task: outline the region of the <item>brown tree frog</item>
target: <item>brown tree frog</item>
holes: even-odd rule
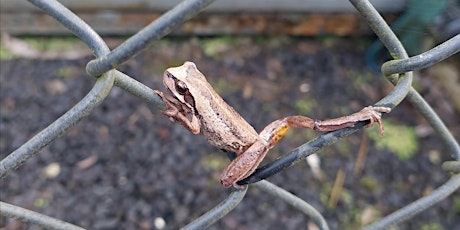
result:
[[[331,131],[353,126],[360,121],[370,121],[369,126],[376,121],[379,125],[381,135],[383,135],[383,126],[381,120],[381,113],[388,113],[392,109],[385,107],[366,107],[360,111],[351,115],[322,121],[316,120],[303,116],[290,116],[276,120],[268,125],[259,133],[229,105],[224,101],[207,81],[205,77],[192,62],[185,62],[182,66],[168,68],[164,73],[163,82],[169,93],[165,94],[159,91],[155,91],[164,101],[166,108],[162,113],[181,124],[192,133],[202,135],[213,145],[224,150],[236,153],[237,157],[229,164],[223,172],[220,179],[223,186],[228,187],[232,185],[236,188],[242,188],[236,183],[252,174],[272,147],[282,138],[290,127],[308,128],[319,131]]]

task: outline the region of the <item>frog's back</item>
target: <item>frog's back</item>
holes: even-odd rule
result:
[[[210,143],[219,148],[239,154],[243,152],[256,141],[259,140],[258,134],[250,124],[243,118],[229,105],[221,97],[208,82],[206,78],[196,67],[196,65],[190,62],[186,62],[182,67],[174,70],[181,71],[185,71],[185,73],[176,73],[176,75],[182,76],[186,76],[185,80],[189,85],[188,89],[190,94],[193,98],[193,106],[198,117],[201,123],[201,127],[200,132]]]
[[[215,102],[219,105],[213,104],[209,105],[210,108],[215,108],[215,112],[200,112],[198,107],[197,109],[200,116],[207,116],[202,118],[201,134],[212,144],[218,148],[237,153],[238,155],[243,152],[256,141],[259,139],[258,134],[250,124],[243,118],[229,105],[219,96],[219,98],[211,101]]]

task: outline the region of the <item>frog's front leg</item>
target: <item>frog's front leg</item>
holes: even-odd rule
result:
[[[221,175],[221,183],[224,187],[228,187],[232,185],[236,188],[241,188],[241,186],[236,183],[252,174],[264,158],[268,152],[286,133],[290,127],[308,128],[319,131],[332,131],[347,127],[353,127],[357,122],[370,120],[369,126],[376,122],[379,124],[380,134],[383,135],[383,125],[381,121],[381,112],[390,112],[392,109],[385,107],[375,107],[369,106],[358,112],[347,116],[322,121],[316,120],[303,116],[290,116],[275,121],[271,123],[261,131],[259,135],[260,139],[252,145],[229,164]]]
[[[188,130],[194,134],[199,134],[200,132],[201,126],[200,122],[197,117],[193,115],[191,109],[185,106],[176,99],[165,95],[160,91],[155,90],[155,93],[162,99],[165,104],[166,109],[162,113],[167,116],[175,122],[178,122],[184,126]]]

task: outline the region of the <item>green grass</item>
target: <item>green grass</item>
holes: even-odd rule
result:
[[[384,119],[383,124],[385,128],[385,133],[384,137],[380,137],[377,127],[366,130],[369,136],[375,143],[376,148],[380,150],[386,149],[396,154],[400,160],[404,161],[408,160],[415,154],[419,147],[415,130],[413,127],[403,125],[399,124],[395,124],[390,121]]]

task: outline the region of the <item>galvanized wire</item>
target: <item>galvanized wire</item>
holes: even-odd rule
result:
[[[83,230],[84,228],[68,223],[58,219],[53,218],[43,214],[39,213],[23,208],[3,202],[0,202],[0,210],[1,214],[7,217],[20,220],[27,223],[38,225],[46,229],[56,229],[77,230]]]
[[[407,53],[401,43],[393,32],[389,26],[372,5],[366,0],[350,0],[350,1],[363,17],[371,28],[373,30],[390,53],[395,59],[401,59],[408,58]],[[389,105],[392,109],[401,102],[406,96],[410,89],[412,82],[412,72],[406,72],[400,75],[385,75],[395,86],[393,90],[385,97],[376,104]]]
[[[27,0],[37,7],[41,9],[51,16],[56,20],[62,24],[84,42],[93,52],[97,56],[101,56],[106,54],[110,52],[108,47],[100,36],[89,25],[67,8],[57,1],[51,0]]]
[[[382,74],[388,75],[398,73],[402,73],[415,70],[426,68],[439,62],[459,52],[460,50],[460,35],[456,35],[448,40],[433,48],[423,53],[409,58],[396,60],[392,60],[385,62],[382,66]]]
[[[435,190],[428,196],[422,198],[385,217],[381,220],[363,229],[372,230],[386,229],[408,219],[434,205],[438,203],[447,197],[460,188],[460,175],[454,175],[451,179],[441,186]]]
[[[186,230],[199,229],[203,229],[208,227],[227,214],[235,208],[241,201],[244,197],[247,191],[248,187],[249,186],[245,186],[244,189],[239,190],[235,190],[222,202],[218,204],[213,208],[187,225],[180,229]]]
[[[161,100],[154,94],[153,90],[125,74],[113,69],[143,50],[156,39],[163,37],[174,28],[195,15],[212,2],[212,0],[186,0],[169,11],[112,51],[108,47],[99,35],[76,15],[55,0],[28,0],[61,23],[87,44],[97,58],[87,64],[86,71],[90,75],[98,78],[90,92],[75,106],[0,162],[0,179],[4,177],[69,129],[94,109],[108,94],[113,86],[117,86],[149,103],[162,104]],[[446,162],[442,165],[444,169],[457,174],[429,195],[412,203],[365,229],[383,229],[405,220],[437,203],[460,188],[459,162],[460,158],[460,149],[459,145],[442,121],[418,92],[412,88],[412,71],[433,65],[460,51],[460,34],[426,52],[409,58],[403,46],[383,19],[367,0],[350,0],[377,35],[394,59],[383,64],[382,72],[395,86],[391,92],[374,105],[395,108],[402,100],[407,99],[425,118],[446,145],[454,161]],[[328,229],[327,223],[318,211],[298,197],[266,181],[260,181],[304,159],[315,152],[362,128],[367,122],[360,122],[356,126],[324,134],[306,143],[274,162],[256,170],[254,174],[239,183],[241,185],[255,183],[254,186],[284,201],[311,218],[322,229]],[[52,229],[81,229],[80,227],[28,210],[6,203],[0,202],[0,214]],[[207,227],[223,217],[239,204],[245,195],[248,187],[243,190],[233,191],[225,200],[182,229],[199,229]]]
[[[456,160],[460,160],[460,147],[458,143],[437,114],[431,107],[415,89],[411,88],[411,89],[407,97],[408,101],[414,106],[433,128],[444,143],[447,146],[452,158]]]
[[[103,101],[110,91],[113,85],[115,79],[114,75],[114,71],[109,71],[97,81],[91,91],[78,103],[71,109],[46,128],[32,138],[16,150],[10,154],[0,162],[0,179],[4,178],[7,174],[21,165],[29,158],[63,134],[84,117],[88,115],[99,103]],[[79,37],[92,49],[94,53],[101,55],[109,52],[108,47],[94,30],[77,16],[57,1],[34,0],[29,1],[46,12],[60,22]]]
[[[21,165],[27,160],[43,148],[68,131],[73,126],[84,117],[90,114],[93,109],[106,98],[112,87],[115,78],[114,75],[115,71],[109,71],[96,81],[96,83],[92,89],[84,98],[68,111],[51,124],[29,140],[27,142],[11,153],[0,162],[0,179],[4,178],[9,173]]]
[[[284,201],[288,204],[300,211],[311,218],[320,230],[329,230],[329,226],[323,216],[312,206],[305,201],[283,189],[269,182],[264,180],[256,183],[253,185],[256,187],[267,193]]]
[[[305,158],[324,147],[328,146],[340,139],[353,133],[366,124],[366,122],[361,122],[353,127],[339,130],[326,134],[320,136],[304,144],[283,157],[268,165],[256,170],[251,176],[239,182],[238,184],[242,184],[253,183],[271,176]],[[400,58],[408,58],[407,54],[399,40],[384,20],[372,6],[368,1],[351,1],[358,10],[368,22],[370,26],[379,37],[387,48],[392,51],[394,56]],[[408,72],[400,75],[387,76],[390,78],[393,77],[398,78],[391,81],[396,84],[394,88],[390,93],[374,105],[377,106],[385,106],[393,108],[399,104],[404,99],[411,89],[412,79],[412,73]]]
[[[238,182],[241,185],[258,182],[259,181],[269,177],[291,166],[323,148],[331,145],[341,139],[357,131],[365,125],[366,125],[366,122],[361,122],[354,126],[335,131],[324,134],[317,137],[298,147],[289,153],[276,160],[273,162],[259,168],[250,176]]]
[[[185,0],[140,31],[115,49],[108,55],[89,62],[86,68],[87,73],[92,76],[97,76],[113,68],[115,68],[120,64],[131,58],[142,50],[147,48],[155,39],[159,39],[172,31],[176,26],[180,25],[203,9],[215,0]]]

